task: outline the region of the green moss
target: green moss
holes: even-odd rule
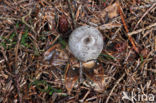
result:
[[[55,92],[56,93],[60,93],[63,91],[61,89],[57,89],[52,87],[44,80],[34,80],[33,82],[29,84],[29,89],[31,85],[32,87],[32,85],[36,86],[37,89],[41,92],[45,92],[49,94],[50,95],[51,95]]]

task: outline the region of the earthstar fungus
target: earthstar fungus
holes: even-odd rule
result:
[[[70,49],[72,54],[79,60],[85,62],[90,60],[97,59],[97,58],[101,52],[103,48],[103,37],[101,33],[96,28],[86,25],[87,26],[83,26],[79,27],[72,32],[69,38],[69,49]]]

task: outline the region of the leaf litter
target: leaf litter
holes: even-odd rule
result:
[[[60,0],[44,0],[34,1],[20,0],[16,1],[12,0],[4,1],[0,0],[0,77],[0,102],[5,103],[13,102],[18,103],[35,103],[33,102],[42,103],[42,102],[51,103],[91,102],[108,103],[117,103],[121,102],[125,103],[135,100],[122,99],[126,92],[138,94],[139,96],[146,95],[145,102],[149,102],[148,94],[156,95],[156,35],[156,21],[155,14],[156,10],[155,6],[156,4],[154,0],[132,0],[128,1],[124,0],[85,0],[66,0],[68,1]],[[97,60],[93,60],[82,63],[84,81],[81,84],[79,81],[79,68],[81,68],[80,62],[71,54],[68,45],[68,39],[71,32],[76,28],[83,25],[89,25],[98,28],[103,35],[104,45],[103,50]],[[156,102],[156,97],[155,97],[153,102]],[[136,103],[144,100],[137,101],[136,97]]]

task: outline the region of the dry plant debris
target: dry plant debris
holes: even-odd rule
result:
[[[156,102],[156,0],[0,0],[0,103],[80,103],[130,103],[141,102],[139,103]],[[69,36],[73,30],[83,25],[88,25],[96,28],[102,33],[104,46],[102,51],[96,60],[81,62],[71,54],[68,44]],[[80,74],[79,69],[83,67],[83,82],[79,82]]]

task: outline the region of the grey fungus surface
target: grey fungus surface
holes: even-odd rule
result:
[[[103,48],[103,37],[101,33],[100,34],[99,30],[93,27],[87,25],[85,26],[81,26],[75,29],[71,34],[69,38],[69,48],[74,56],[79,60],[82,61],[86,62],[86,61],[94,59],[98,59],[97,58],[101,52]]]

